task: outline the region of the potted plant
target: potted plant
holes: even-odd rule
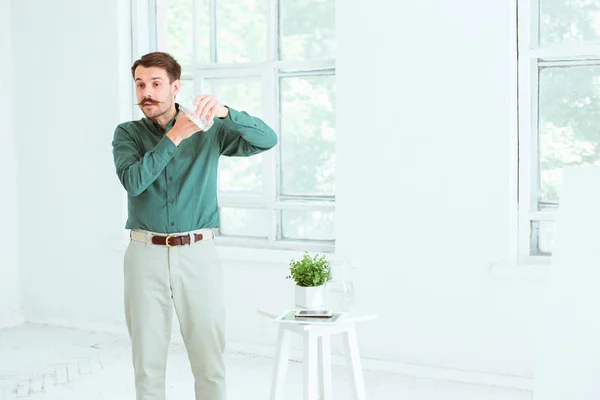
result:
[[[299,261],[292,259],[290,262],[290,273],[285,279],[292,279],[296,282],[295,291],[295,298],[296,306],[309,309],[314,308],[319,308],[325,306],[325,285],[329,276],[329,266],[328,262],[324,256],[318,257],[318,253],[311,258],[307,251],[304,255]]]

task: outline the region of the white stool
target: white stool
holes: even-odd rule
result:
[[[272,378],[270,400],[283,400],[284,383],[289,359],[292,332],[302,336],[304,344],[303,377],[303,400],[333,400],[331,365],[331,351],[330,344],[332,334],[343,334],[344,346],[351,375],[352,387],[355,400],[366,400],[365,387],[355,329],[355,322],[377,318],[373,315],[359,317],[346,318],[337,323],[330,325],[324,325],[310,322],[294,323],[279,322],[279,328],[276,352]],[[260,309],[259,313],[273,319],[278,318],[274,314]]]

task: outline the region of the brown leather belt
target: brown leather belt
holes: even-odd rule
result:
[[[171,235],[165,236],[153,235],[151,239],[152,244],[159,245],[163,245],[169,247],[186,245],[190,245],[190,235],[186,235],[178,236]],[[209,239],[208,235],[204,235],[200,233],[194,233],[194,243],[204,239]]]

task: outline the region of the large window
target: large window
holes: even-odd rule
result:
[[[276,148],[260,155],[247,158],[221,157],[218,180],[221,221],[220,235],[224,241],[246,245],[280,248],[332,250],[334,241],[335,159],[335,57],[334,0],[149,0],[151,49],[170,52],[183,66],[181,97],[205,93],[212,94],[228,106],[258,116],[275,129],[279,136],[279,143]]]
[[[518,10],[519,87],[519,248],[522,257],[549,257],[552,253],[556,213],[560,198],[563,169],[577,166],[600,165],[600,0],[520,0]]]

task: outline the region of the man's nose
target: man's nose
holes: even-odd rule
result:
[[[152,92],[151,88],[145,88],[142,93],[143,99],[151,99],[152,97]]]

